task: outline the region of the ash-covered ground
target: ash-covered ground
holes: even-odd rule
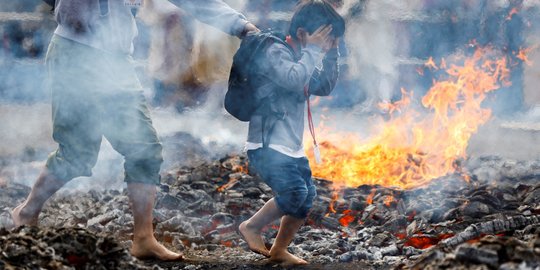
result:
[[[318,196],[306,225],[301,230],[289,249],[307,260],[312,264],[298,269],[540,269],[540,160],[533,151],[539,134],[535,128],[525,129],[516,122],[504,125],[486,125],[473,140],[470,148],[478,152],[460,163],[460,172],[433,180],[428,186],[407,190],[396,188],[366,185],[335,190],[330,181],[317,178]],[[94,176],[89,179],[78,179],[55,195],[46,205],[40,219],[40,228],[0,229],[0,269],[171,269],[281,269],[260,256],[246,250],[246,245],[236,232],[237,225],[258,210],[272,195],[270,188],[248,170],[247,160],[233,140],[224,143],[212,139],[227,136],[218,126],[175,132],[159,115],[155,125],[162,131],[167,161],[162,172],[162,181],[154,213],[156,237],[172,249],[185,252],[188,261],[167,263],[134,259],[128,253],[133,220],[121,179],[121,160],[104,149]],[[24,200],[49,146],[41,148],[25,148],[24,153],[4,155],[0,177],[0,228],[9,228],[12,224],[9,211]],[[514,148],[493,142],[502,138],[493,136],[493,126],[503,129],[515,140],[522,139]],[[276,234],[277,223],[265,229],[264,235],[269,245]],[[519,147],[529,148],[528,156],[519,155]],[[491,148],[502,153],[481,152]]]
[[[472,178],[467,182],[462,174],[451,175],[435,180],[426,187],[409,190],[402,190],[377,186],[363,186],[339,190],[335,197],[330,181],[317,179],[319,193],[308,221],[291,245],[289,250],[315,264],[301,269],[328,269],[338,267],[345,269],[405,269],[537,269],[540,264],[540,162],[520,162],[493,157],[486,157],[465,162],[464,167]],[[39,228],[21,228],[0,233],[3,250],[0,259],[6,269],[11,266],[32,268],[37,266],[55,269],[80,269],[87,265],[113,265],[117,270],[155,265],[167,269],[276,269],[262,257],[247,251],[246,246],[235,231],[238,224],[256,211],[272,196],[269,188],[260,179],[244,172],[246,159],[242,156],[232,156],[191,167],[185,166],[173,168],[165,173],[154,212],[156,236],[169,247],[186,253],[188,261],[179,263],[142,262],[132,259],[124,248],[130,247],[132,220],[127,198],[123,191],[109,190],[84,192],[64,190],[53,197],[47,204],[41,216]],[[5,182],[0,195],[2,206],[0,217],[2,227],[10,227],[9,210],[22,201],[29,190],[27,186]],[[263,233],[270,244],[277,232],[275,223]]]

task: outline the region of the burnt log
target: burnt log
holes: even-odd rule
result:
[[[533,216],[514,216],[504,220],[500,219],[470,225],[464,231],[459,233],[452,237],[443,240],[437,245],[444,250],[449,250],[466,241],[477,238],[485,234],[494,234],[521,229],[529,225],[540,225],[540,215],[535,215]]]

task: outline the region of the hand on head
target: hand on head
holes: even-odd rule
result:
[[[339,39],[340,38],[330,37],[327,41],[323,46],[322,49],[324,52],[328,52],[331,49],[336,49],[338,47]]]
[[[324,52],[325,51],[328,51],[336,40],[331,34],[332,30],[332,25],[323,25],[316,30],[311,34],[307,33],[305,38],[306,44],[311,44],[316,45],[322,48]]]

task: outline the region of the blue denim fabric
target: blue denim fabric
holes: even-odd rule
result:
[[[311,177],[311,170],[307,158],[293,158],[269,148],[260,148],[255,150],[250,150],[247,152],[251,168],[270,186],[275,194],[275,200],[279,209],[285,214],[298,218],[306,218],[312,206],[313,200],[317,193]]]

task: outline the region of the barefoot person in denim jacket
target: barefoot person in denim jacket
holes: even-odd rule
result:
[[[287,248],[296,233],[305,221],[317,191],[312,181],[310,167],[305,154],[302,140],[304,132],[304,112],[310,95],[326,96],[330,94],[336,83],[338,76],[338,39],[344,32],[344,22],[340,15],[324,0],[310,0],[301,2],[292,18],[286,44],[276,42],[269,46],[262,57],[253,64],[260,81],[254,95],[265,102],[262,106],[270,107],[271,114],[255,113],[250,120],[246,148],[250,164],[261,177],[272,189],[275,194],[255,215],[240,225],[239,230],[251,250],[266,256],[271,260],[286,265],[306,264],[306,261],[289,253]],[[266,248],[261,233],[263,227],[281,217],[279,231],[271,249]]]

